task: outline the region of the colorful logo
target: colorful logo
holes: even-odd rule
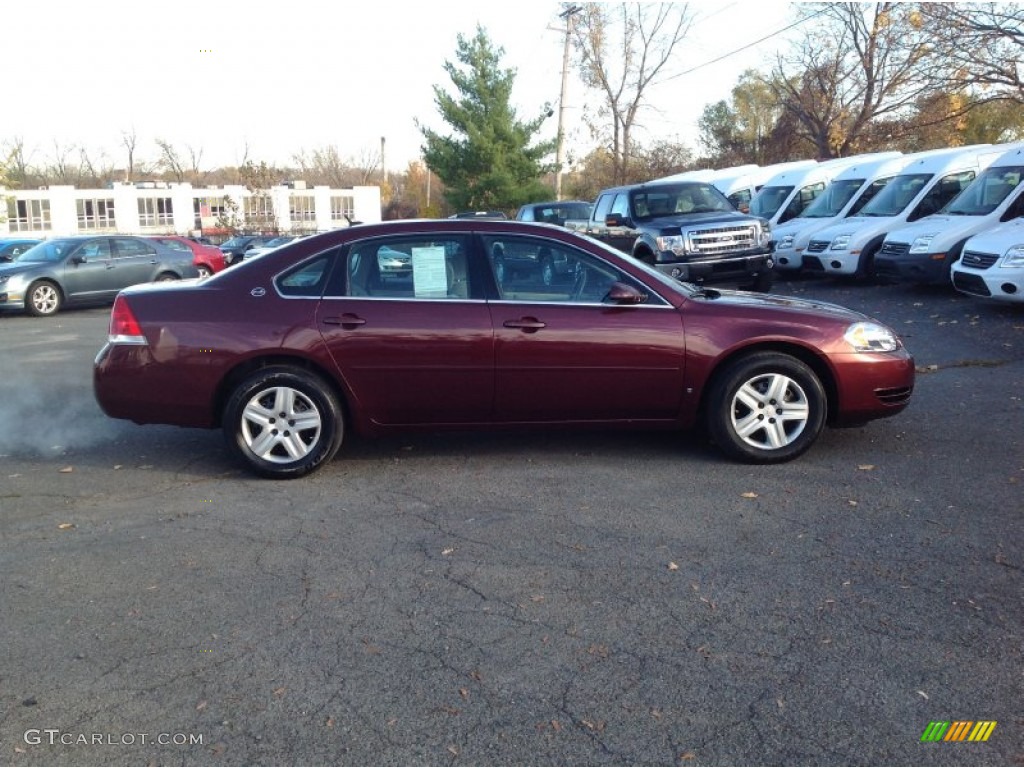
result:
[[[920,739],[921,742],[954,741],[960,742],[965,741],[980,742],[987,741],[997,725],[997,721],[933,721],[928,724]]]

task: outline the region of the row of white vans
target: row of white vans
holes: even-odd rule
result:
[[[840,276],[874,277],[925,284],[950,283],[962,293],[1001,300],[1024,302],[1024,184],[1024,144],[1020,143],[996,145],[989,144],[933,150],[907,155],[893,151],[820,162],[809,160],[766,167],[744,166],[718,170],[693,171],[669,177],[674,180],[686,178],[711,182],[738,207],[769,220],[772,226],[776,269],[781,273],[808,272]]]

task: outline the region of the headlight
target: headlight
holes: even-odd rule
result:
[[[764,246],[768,245],[771,240],[771,228],[770,223],[766,222],[762,224],[760,241],[759,244],[760,246]]]
[[[779,242],[777,246],[778,249],[788,249],[792,248],[793,242],[793,235],[786,235]]]
[[[1024,243],[1011,247],[1004,255],[1001,262],[1001,267],[1012,268],[1020,268],[1024,267]]]
[[[0,285],[6,284],[9,279],[10,275],[3,274],[5,275],[0,275]]]
[[[832,250],[845,250],[848,246],[852,235],[846,234],[840,235],[833,239],[830,248]]]
[[[676,235],[672,236],[664,236],[656,238],[656,243],[658,250],[662,252],[669,251],[677,255],[682,255],[686,253],[685,241],[682,235]]]
[[[895,351],[899,345],[896,335],[886,327],[870,322],[858,322],[851,325],[844,334],[844,338],[857,352],[888,352]]]
[[[936,234],[932,233],[915,238],[910,247],[909,252],[911,254],[927,253],[929,251],[930,245]]]

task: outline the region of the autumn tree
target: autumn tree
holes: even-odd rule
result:
[[[909,125],[903,118],[914,111],[915,105],[941,81],[941,58],[936,56],[933,37],[916,4],[895,2],[806,4],[799,9],[807,18],[816,17],[790,55],[779,58],[771,80],[778,99],[794,120],[796,131],[810,142],[820,157],[843,157],[863,151],[862,139],[873,121],[889,120],[892,125]]]
[[[478,25],[475,36],[469,38],[459,35],[456,56],[458,64],[446,60],[444,67],[458,93],[453,96],[440,86],[434,86],[435,103],[442,119],[451,129],[446,135],[416,123],[424,139],[422,151],[426,165],[445,185],[445,200],[456,209],[487,209],[510,210],[524,203],[550,195],[552,191],[539,182],[539,177],[552,167],[542,161],[555,150],[555,141],[533,142],[550,109],[545,104],[533,120],[520,121],[510,102],[516,71],[500,67],[504,49],[494,47],[484,29]]]
[[[592,130],[606,142],[612,158],[615,184],[629,181],[629,165],[633,158],[634,131],[638,126],[649,90],[666,75],[676,47],[684,38],[692,22],[687,3],[623,3],[619,4],[587,3],[582,5],[572,29],[581,78],[586,86],[601,93],[604,101],[592,121]]]

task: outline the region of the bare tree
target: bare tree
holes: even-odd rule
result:
[[[790,57],[780,57],[770,82],[789,113],[795,119],[798,132],[812,143],[821,157],[840,157],[859,151],[858,142],[873,120],[903,118],[913,112],[915,104],[941,82],[941,59],[936,55],[931,32],[926,26],[915,4],[894,2],[863,3],[842,2],[801,5],[802,14],[819,17]]]
[[[113,179],[115,171],[114,164],[108,155],[101,150],[98,155],[92,155],[84,148],[79,148],[79,179],[82,184],[91,187],[101,187]]]
[[[137,144],[137,135],[134,126],[128,131],[122,131],[122,143],[126,150],[127,156],[127,160],[123,182],[128,183],[132,182],[135,169],[135,155]]]
[[[159,165],[167,172],[171,173],[177,182],[183,182],[185,178],[186,168],[177,151],[169,141],[158,138],[155,142],[160,152],[160,156]]]
[[[1024,103],[1024,6],[1018,3],[987,3],[922,3],[920,9],[938,50],[948,61],[953,89],[958,90],[962,87],[974,87],[975,104],[1002,98]]]
[[[616,5],[587,2],[580,7],[577,21],[573,26],[574,45],[583,81],[588,87],[601,91],[604,101],[599,117],[610,121],[610,134],[607,138],[613,162],[613,173],[617,184],[627,180],[631,151],[632,135],[649,88],[656,85],[670,61],[676,47],[688,32],[692,20],[687,3],[623,3]]]
[[[63,145],[55,138],[53,142],[54,149],[52,159],[46,169],[46,175],[51,179],[62,184],[74,184],[78,179],[76,178],[78,169],[70,159],[76,148],[73,144]]]
[[[204,175],[200,168],[203,153],[203,149],[194,147],[191,145],[186,145],[186,150],[188,154],[190,171],[192,183],[199,185]]]

